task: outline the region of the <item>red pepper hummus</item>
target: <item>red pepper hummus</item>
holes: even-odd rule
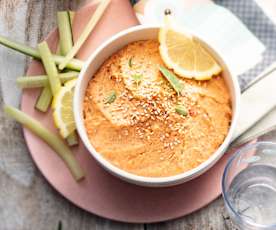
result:
[[[126,171],[137,175],[149,177],[161,177],[170,176],[185,172],[194,168],[208,159],[222,143],[227,135],[231,120],[231,106],[229,93],[223,77],[219,75],[207,81],[197,81],[178,77],[184,87],[183,93],[178,94],[159,70],[159,66],[165,66],[161,59],[158,48],[159,44],[157,40],[146,40],[129,44],[113,55],[103,64],[90,81],[86,91],[84,102],[84,121],[88,136],[95,149],[114,165]],[[186,110],[180,112],[175,108],[179,105]]]

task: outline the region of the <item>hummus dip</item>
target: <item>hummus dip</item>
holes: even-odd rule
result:
[[[170,176],[185,172],[194,168],[208,159],[223,142],[227,134],[231,120],[231,109],[229,93],[222,76],[216,76],[207,81],[201,81],[179,78],[185,87],[182,94],[178,95],[160,72],[159,67],[164,65],[159,54],[159,43],[155,40],[147,40],[134,42],[126,46],[109,58],[100,68],[90,81],[87,88],[84,103],[84,123],[91,143],[100,154],[114,165],[128,172],[145,177],[161,177]],[[185,114],[175,111],[178,104],[185,108]]]

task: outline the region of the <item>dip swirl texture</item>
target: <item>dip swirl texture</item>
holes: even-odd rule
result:
[[[84,123],[91,143],[100,154],[114,165],[126,171],[137,175],[149,177],[161,177],[170,176],[185,172],[194,168],[208,159],[222,143],[227,135],[231,120],[231,106],[229,93],[222,76],[217,76],[208,81],[201,81],[179,78],[185,87],[180,96],[173,90],[171,86],[159,71],[159,66],[164,66],[158,50],[159,44],[157,40],[146,40],[132,43],[126,46],[106,60],[88,84],[84,101]],[[186,109],[185,114],[177,112],[176,105]]]

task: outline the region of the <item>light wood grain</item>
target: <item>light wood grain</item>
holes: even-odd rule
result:
[[[17,55],[12,51],[0,47],[0,75],[5,77],[11,79],[10,84],[2,85],[7,92],[1,91],[0,104],[0,199],[0,229],[3,230],[54,230],[58,228],[58,223],[62,222],[63,230],[114,229],[132,229],[136,230],[146,229],[150,230],[181,229],[196,229],[200,230],[204,229],[211,230],[234,229],[224,208],[222,199],[220,198],[207,207],[186,217],[164,223],[145,225],[135,225],[119,223],[107,220],[88,213],[76,207],[66,200],[51,187],[36,168],[33,163],[28,153],[22,134],[21,128],[13,121],[4,116],[2,108],[3,106],[3,96],[11,91],[11,87],[16,76],[23,75],[27,68],[28,63],[28,59],[21,55]],[[89,1],[83,0],[0,0],[0,34],[7,36],[34,46],[47,35],[50,30],[56,25],[56,14],[57,10],[68,9],[75,9]],[[19,94],[14,93],[14,99],[13,103],[18,103]]]
[[[162,223],[148,225],[147,230],[174,230],[178,229],[193,230],[224,230],[222,229],[230,230],[235,229],[230,220],[228,215],[225,210],[222,198],[219,198],[206,207],[194,213],[183,218],[178,219]]]

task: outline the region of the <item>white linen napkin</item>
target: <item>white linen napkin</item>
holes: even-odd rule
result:
[[[202,38],[209,44],[216,49],[219,54],[223,57],[230,68],[235,75],[239,75],[245,72],[262,60],[262,54],[266,48],[257,37],[247,29],[245,25],[231,12],[227,9],[207,0],[195,1],[173,0],[167,1],[169,0],[149,0],[145,1],[142,1],[144,7],[141,11],[141,5],[137,10],[137,5],[135,8],[138,18],[142,24],[162,24],[165,9],[170,9],[175,21],[180,27],[185,28]]]

